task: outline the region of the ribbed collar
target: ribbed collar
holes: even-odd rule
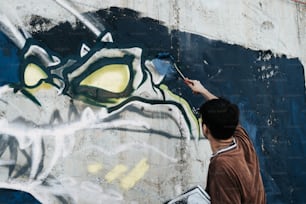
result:
[[[237,147],[237,145],[235,137],[234,136],[232,143],[228,146],[219,150],[213,154],[212,154],[211,158],[212,158],[220,154],[221,153],[231,150]]]

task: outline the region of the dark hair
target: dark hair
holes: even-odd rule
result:
[[[238,124],[239,120],[239,110],[237,105],[231,103],[227,100],[223,98],[216,98],[218,99],[213,99],[206,102],[200,107],[200,112],[202,120],[202,125],[205,124],[209,129],[213,137],[217,139],[226,139],[230,138],[233,134]]]

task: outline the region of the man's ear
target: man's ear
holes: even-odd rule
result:
[[[204,124],[202,126],[202,133],[205,138],[208,139],[209,130],[207,126]]]
[[[204,124],[203,125],[203,133],[204,135],[208,135],[209,131],[208,127]]]

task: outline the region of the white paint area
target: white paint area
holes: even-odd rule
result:
[[[76,107],[81,115],[78,119],[68,120],[69,98],[63,95],[57,95],[56,89],[41,90],[34,94],[43,106],[39,107],[22,95],[14,93],[8,86],[0,87],[0,111],[3,117],[0,117],[0,134],[4,143],[16,141],[17,146],[16,153],[19,157],[15,160],[10,157],[9,152],[1,156],[0,166],[26,164],[29,174],[14,178],[7,182],[7,168],[1,168],[0,187],[22,190],[30,193],[43,203],[58,203],[53,195],[59,195],[73,199],[74,203],[93,203],[96,198],[103,203],[125,203],[126,199],[124,192],[128,190],[131,195],[138,188],[145,192],[158,192],[150,183],[143,182],[148,178],[157,183],[159,179],[169,182],[169,186],[176,185],[181,182],[172,179],[181,176],[182,172],[177,170],[180,166],[181,156],[176,149],[181,149],[180,138],[186,138],[186,149],[192,156],[184,155],[184,160],[195,160],[196,164],[191,167],[191,177],[197,177],[197,181],[204,181],[207,164],[204,160],[210,154],[207,142],[199,141],[197,146],[189,140],[190,132],[182,117],[181,111],[175,106],[170,104],[149,104],[139,101],[133,101],[110,113],[105,108],[89,107],[75,101]],[[52,114],[60,108],[59,117],[64,121],[51,120]],[[22,152],[29,152],[32,161],[27,163],[22,156]],[[167,195],[172,191],[163,186],[166,190],[162,192]],[[167,134],[179,137],[175,139],[168,139]],[[155,199],[161,195],[151,195],[149,199]],[[48,185],[44,185],[44,180],[48,180]],[[45,166],[40,167],[42,161]],[[139,111],[128,111],[138,109]],[[18,168],[12,173],[14,175]],[[189,172],[189,168],[184,171]],[[154,120],[153,115],[157,116]],[[25,120],[17,120],[21,118]]]

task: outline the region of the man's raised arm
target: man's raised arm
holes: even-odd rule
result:
[[[197,94],[201,94],[206,100],[217,99],[218,97],[213,94],[209,91],[202,85],[200,81],[196,80],[193,80],[186,78],[185,77],[184,81],[191,89],[193,92],[193,93]]]

